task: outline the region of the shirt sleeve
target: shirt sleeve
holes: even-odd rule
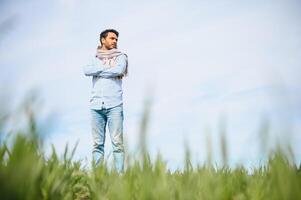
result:
[[[104,70],[104,69],[108,67],[104,65],[103,64],[97,57],[93,57],[95,58],[90,61],[92,62],[88,64],[83,67],[84,73],[87,76],[95,76],[99,75],[100,72]]]
[[[103,68],[98,74],[97,76],[99,76],[103,78],[116,78],[116,77],[124,75],[127,65],[127,56],[125,55],[121,55],[116,58],[116,65],[112,67],[107,68]]]

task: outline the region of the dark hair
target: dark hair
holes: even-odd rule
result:
[[[99,37],[100,41],[100,43],[102,38],[106,38],[109,32],[111,32],[115,34],[116,34],[117,38],[119,36],[119,32],[114,29],[107,29],[103,31],[100,33],[100,39]]]

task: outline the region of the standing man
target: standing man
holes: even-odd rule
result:
[[[91,64],[84,66],[84,75],[92,77],[92,95],[90,101],[90,105],[92,120],[93,151],[93,160],[97,165],[104,161],[104,148],[106,133],[106,126],[108,126],[113,149],[115,168],[118,172],[123,172],[124,164],[123,126],[123,118],[122,81],[123,77],[127,75],[128,67],[128,62],[126,54],[117,49],[117,45],[119,33],[113,29],[107,29],[100,33],[100,44],[97,49],[96,55]]]

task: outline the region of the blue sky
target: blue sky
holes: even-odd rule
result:
[[[150,94],[152,99],[151,116],[147,138],[150,152],[153,158],[159,151],[171,169],[181,167],[185,142],[190,149],[193,161],[201,163],[206,159],[208,142],[207,138],[211,138],[214,162],[220,163],[219,143],[220,129],[225,123],[230,163],[243,163],[249,166],[259,163],[261,159],[258,146],[260,125],[264,119],[270,122],[270,147],[276,141],[290,141],[298,160],[300,160],[301,100],[300,74],[301,70],[301,41],[300,2],[291,0],[263,1],[187,1],[183,2],[169,1],[101,1],[57,0],[44,2],[32,1],[4,1],[0,15],[1,23],[10,18],[14,21],[12,28],[2,36],[0,45],[1,87],[10,92],[16,105],[31,88],[37,88],[44,103],[41,115],[54,112],[56,116],[56,124],[52,132],[47,138],[46,149],[53,143],[59,152],[63,152],[64,147],[67,142],[72,145],[79,139],[79,144],[75,158],[90,160],[92,143],[88,105],[91,85],[91,81],[83,75],[82,67],[94,56],[100,31],[106,28],[115,28],[120,32],[119,47],[129,55],[129,77],[124,80],[125,137],[129,151],[134,153],[137,148],[139,127],[145,97]],[[110,141],[108,136],[106,150],[110,152]]]

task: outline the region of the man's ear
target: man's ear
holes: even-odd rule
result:
[[[101,42],[100,42],[102,46],[103,42],[104,44],[105,38],[101,38]]]

